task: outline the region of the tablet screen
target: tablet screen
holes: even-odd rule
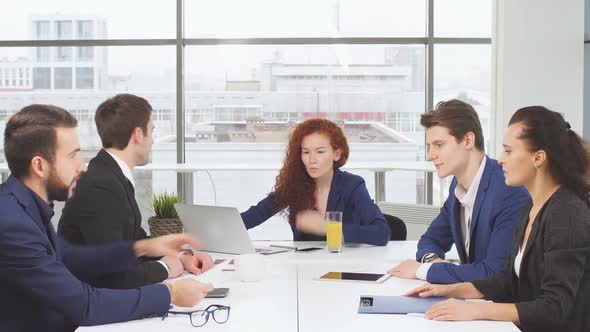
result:
[[[321,279],[336,280],[364,281],[370,281],[375,282],[379,280],[384,277],[384,274],[361,273],[345,272],[329,272],[321,277]]]

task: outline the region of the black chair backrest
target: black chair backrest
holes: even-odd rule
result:
[[[407,238],[407,228],[404,222],[400,218],[387,214],[383,214],[386,220],[389,225],[391,231],[391,235],[390,240],[401,241],[405,241]]]

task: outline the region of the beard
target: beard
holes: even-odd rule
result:
[[[55,171],[55,168],[52,167],[49,178],[47,182],[47,193],[49,202],[56,201],[66,201],[68,198],[69,190],[69,186],[64,183],[59,177]]]

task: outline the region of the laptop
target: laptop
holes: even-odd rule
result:
[[[200,250],[211,252],[234,254],[243,254],[258,253],[266,255],[288,251],[289,249],[266,247],[255,248],[252,243],[238,210],[234,207],[228,207],[197,205],[174,204],[175,208],[184,228],[184,233],[192,235],[200,241],[201,245]]]

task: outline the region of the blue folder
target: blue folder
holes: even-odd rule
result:
[[[425,298],[401,296],[382,296],[362,295],[360,298],[358,312],[360,314],[395,314],[424,313],[434,304],[448,299],[447,298],[441,297],[433,297]]]

